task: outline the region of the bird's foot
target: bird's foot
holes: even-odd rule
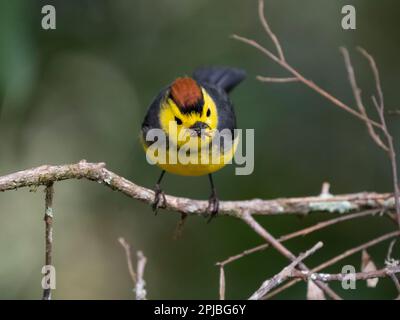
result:
[[[161,189],[159,184],[156,184],[154,191],[155,194],[153,203],[152,204],[152,209],[155,214],[156,216],[159,208],[165,208],[165,205],[166,201],[164,192]]]
[[[213,218],[218,214],[219,208],[219,200],[215,192],[213,192],[209,199],[209,203],[207,211],[209,213],[209,217],[207,223],[210,223]]]

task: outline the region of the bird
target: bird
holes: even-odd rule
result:
[[[149,106],[141,126],[141,141],[147,157],[161,168],[161,173],[155,185],[152,208],[156,215],[157,210],[165,205],[165,195],[161,187],[161,182],[166,172],[184,176],[201,176],[208,175],[211,191],[208,203],[209,222],[216,216],[219,210],[219,200],[212,174],[219,170],[232,160],[238,143],[238,137],[234,135],[237,127],[234,108],[228,94],[241,82],[246,78],[246,71],[237,68],[216,66],[199,68],[194,71],[191,76],[184,76],[176,78],[172,83],[163,88],[153,100]],[[226,132],[233,143],[224,145],[224,142],[212,146],[218,137],[217,132]],[[151,155],[149,151],[157,141],[161,145],[165,147]],[[152,129],[165,134],[165,139],[151,137]],[[216,161],[200,161],[202,155],[211,159],[211,153],[215,154],[217,152]],[[193,153],[189,154],[192,161],[183,161],[178,155],[187,154],[189,149]],[[164,156],[164,161],[155,161],[156,156],[160,157]],[[186,133],[183,139],[177,138]],[[202,149],[200,146],[207,147]]]

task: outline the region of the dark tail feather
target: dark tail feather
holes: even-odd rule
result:
[[[236,86],[245,79],[246,75],[245,71],[240,69],[225,67],[206,67],[200,68],[195,70],[193,74],[194,79],[207,83],[214,85],[223,89],[228,93]]]

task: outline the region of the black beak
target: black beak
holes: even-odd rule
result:
[[[209,128],[210,128],[209,125],[203,122],[197,121],[196,123],[192,125],[189,129],[190,129],[196,133],[198,135],[196,136],[201,136],[201,131],[206,129]]]

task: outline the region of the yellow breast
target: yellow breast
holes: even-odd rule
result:
[[[142,140],[142,144],[149,160],[167,172],[184,176],[199,176],[209,174],[218,171],[226,165],[231,163],[237,148],[239,138],[237,137],[233,142],[232,147],[224,152],[215,149],[211,152],[210,150],[201,150],[198,152],[193,152],[182,158],[182,154],[179,153],[179,150],[174,149],[166,149],[164,154],[157,153],[156,155],[148,151],[148,147]],[[158,161],[161,159],[166,161]]]

